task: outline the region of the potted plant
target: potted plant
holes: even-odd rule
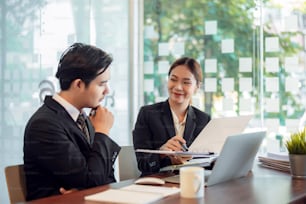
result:
[[[293,178],[299,178],[306,179],[306,127],[302,130],[291,134],[289,139],[285,142],[285,145],[289,153],[289,158],[291,170],[291,175],[292,173]]]

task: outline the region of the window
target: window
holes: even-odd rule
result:
[[[270,136],[285,135],[305,125],[306,116],[305,111],[305,41],[305,1],[264,1],[232,1],[228,2],[199,0],[187,1],[179,0],[174,3],[170,0],[158,1],[144,1],[144,37],[143,41],[144,51],[144,104],[154,103],[167,98],[167,72],[171,63],[180,56],[188,56],[197,59],[202,65],[204,76],[203,86],[200,91],[193,99],[193,105],[215,117],[250,114],[255,114],[254,120],[250,122],[250,127],[267,127]]]
[[[23,137],[25,124],[34,111],[42,104],[45,95],[59,91],[58,83],[54,76],[56,71],[59,58],[64,49],[76,41],[95,45],[112,54],[114,59],[111,69],[110,93],[102,103],[114,113],[115,121],[110,136],[121,145],[129,144],[131,138],[129,116],[129,43],[128,35],[129,19],[128,14],[129,2],[124,0],[96,0],[86,1],[64,0],[59,1],[53,0],[40,0],[34,1],[26,0],[18,3],[15,1],[5,0],[0,3],[1,22],[0,66],[0,97],[0,152],[1,156],[0,165],[1,170],[8,165],[23,163]],[[4,174],[0,174],[1,188],[0,203],[8,203]]]

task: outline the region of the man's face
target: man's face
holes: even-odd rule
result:
[[[103,73],[99,75],[93,80],[89,83],[87,87],[86,86],[82,95],[84,102],[84,107],[93,108],[98,106],[105,96],[106,95],[109,93],[108,81],[110,80],[110,70],[108,67]]]

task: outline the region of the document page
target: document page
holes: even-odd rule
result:
[[[163,198],[163,194],[153,193],[148,193],[136,191],[131,191],[119,189],[110,189],[105,191],[87,196],[85,196],[85,200],[100,202],[109,202],[113,203],[130,204],[142,204],[151,203],[158,200]]]
[[[134,184],[118,189],[111,189],[98,193],[87,196],[85,196],[85,200],[95,201],[100,202],[107,202],[127,204],[127,203],[132,204],[142,204],[151,203],[158,200],[163,198],[164,197],[175,194],[180,192],[180,189],[175,187],[154,186],[146,185],[141,185]]]
[[[214,118],[206,125],[193,142],[189,147],[189,151],[196,152],[203,152],[208,151],[218,153],[220,153],[225,141],[228,136],[234,135],[242,133],[247,126],[250,120],[254,116],[250,115],[240,115],[242,116],[228,117],[218,118]]]
[[[212,162],[216,160],[217,156],[213,157],[207,158],[198,158],[192,159],[188,161],[183,164],[177,165],[172,165],[166,166],[160,169],[160,171],[170,171],[179,170],[181,167],[192,166],[208,167],[210,166]]]
[[[166,187],[160,186],[142,185],[133,184],[122,188],[120,189],[124,190],[135,191],[149,193],[155,193],[162,194],[164,197],[167,196],[181,192],[180,191],[180,189],[176,187]]]
[[[178,151],[164,150],[160,150],[142,149],[137,149],[134,151],[139,152],[155,154],[176,155],[179,156],[183,156],[202,157],[206,157],[208,158],[215,155],[214,154],[213,152],[202,152],[184,151]]]

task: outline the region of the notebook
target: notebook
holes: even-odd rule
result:
[[[193,142],[189,147],[189,152],[212,152],[219,153],[221,150],[226,139],[230,135],[234,135],[242,133],[247,126],[249,122],[253,115],[242,115],[242,116],[214,118],[206,125]]]
[[[266,131],[259,131],[257,132],[247,133],[230,136],[227,137],[225,143],[219,156],[217,159],[213,168],[211,171],[205,169],[205,185],[210,186],[227,181],[238,178],[246,176],[252,168],[255,157],[262,142],[266,134]],[[179,175],[164,178],[165,182],[179,183]]]
[[[133,185],[126,186],[119,189],[109,189],[105,191],[85,196],[84,199],[89,201],[104,202],[111,203],[134,204],[142,204],[151,203],[161,199],[167,196],[179,193],[180,189],[179,188],[162,186],[139,185],[131,184]]]

